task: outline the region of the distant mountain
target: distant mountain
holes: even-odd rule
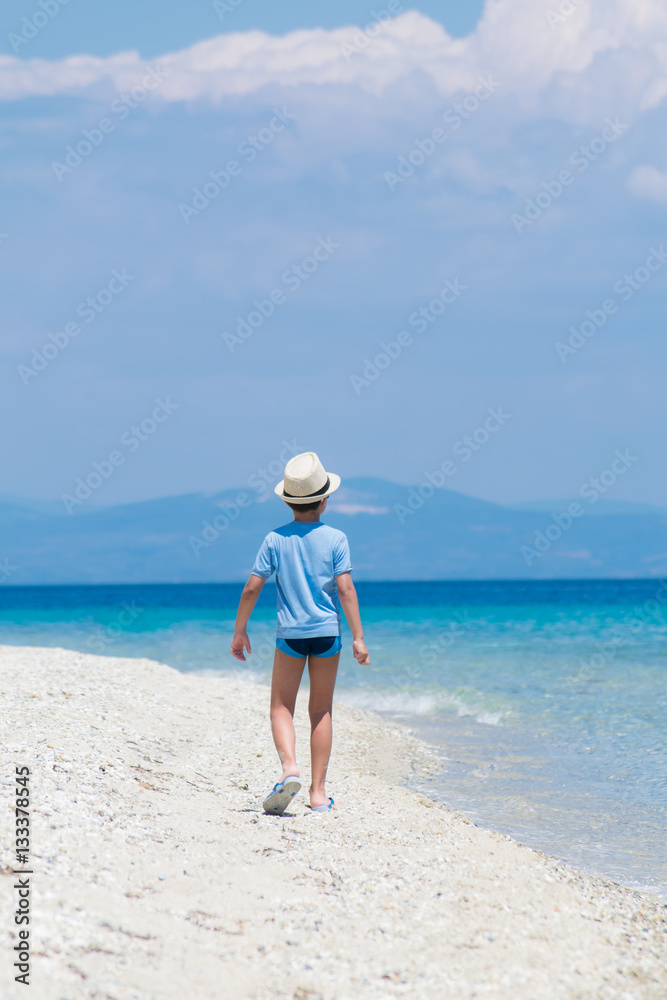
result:
[[[20,498],[5,494],[0,494],[0,504],[6,504],[10,506],[17,507],[49,514],[58,515],[66,513],[62,502],[54,500],[40,500]]]
[[[558,502],[551,511],[501,506],[432,486],[403,487],[381,479],[350,479],[330,500],[325,520],[346,532],[350,539],[355,574],[358,579],[451,579],[646,578],[667,576],[667,510],[620,510],[600,518],[598,506],[581,502],[583,515],[575,519],[563,513],[572,501]],[[291,519],[288,509],[271,494],[262,497],[247,486],[211,495],[193,494],[103,508],[85,505],[68,515],[62,505],[7,499],[0,500],[0,581],[9,584],[65,583],[242,581],[249,574],[255,554],[266,531]]]

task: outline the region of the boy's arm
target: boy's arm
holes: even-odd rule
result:
[[[252,574],[246,583],[241,596],[237,613],[234,636],[231,645],[231,653],[238,660],[245,661],[244,648],[251,654],[250,642],[247,633],[247,625],[257,600],[265,583],[265,578]]]
[[[341,605],[353,638],[353,655],[360,665],[369,665],[369,654],[363,639],[363,630],[361,622],[357,594],[350,573],[346,572],[336,576],[336,584]]]

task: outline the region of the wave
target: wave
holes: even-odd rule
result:
[[[469,690],[460,693],[443,690],[431,690],[419,692],[396,689],[389,690],[343,689],[337,692],[336,697],[344,703],[366,710],[404,715],[417,715],[422,716],[447,714],[459,717],[470,717],[480,724],[498,726],[513,712],[508,705],[499,705],[497,699],[493,699],[483,693]]]

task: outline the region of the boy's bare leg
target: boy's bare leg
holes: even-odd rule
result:
[[[327,804],[329,800],[325,790],[326,775],[332,746],[332,705],[334,688],[340,654],[329,657],[309,657],[310,696],[309,701],[309,713],[311,725],[311,772],[310,805],[315,806]]]
[[[276,648],[272,676],[270,712],[272,733],[275,744],[283,769],[281,778],[301,775],[295,757],[295,733],[293,721],[296,699],[306,659],[289,656]]]

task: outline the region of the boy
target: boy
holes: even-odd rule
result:
[[[263,804],[265,812],[280,815],[300,788],[300,772],[296,762],[293,718],[296,697],[307,658],[310,679],[311,765],[310,808],[317,813],[332,809],[335,801],[325,793],[325,782],[332,741],[332,700],[340,652],[340,601],[353,637],[353,655],[360,665],[368,665],[370,656],[364,643],[356,591],[352,580],[348,541],[345,534],[319,521],[330,495],[341,485],[339,476],[326,473],[316,453],[308,452],[293,457],[285,467],[284,478],[274,489],[295,513],[293,522],[267,534],[240,599],[231,651],[235,658],[245,662],[244,648],[251,652],[247,629],[248,620],[266,580],[275,572],[278,596],[278,625],[271,691],[271,731],[284,772]]]

